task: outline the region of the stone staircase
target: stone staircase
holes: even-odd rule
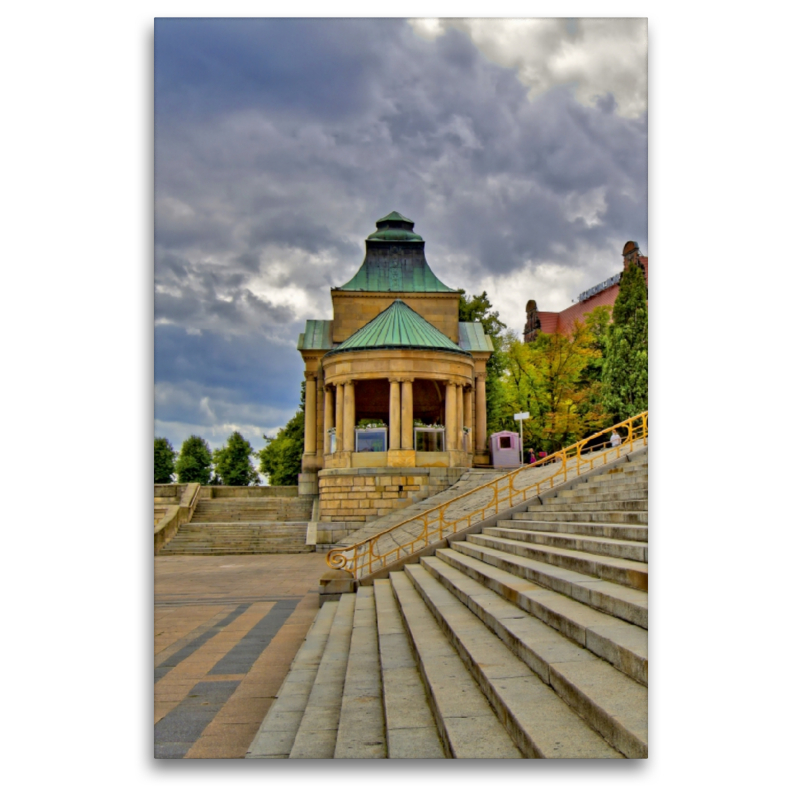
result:
[[[446,546],[401,570],[323,605],[248,753],[248,758],[647,758],[647,452],[644,448],[571,488],[552,491],[509,520]]]
[[[158,556],[179,555],[216,555],[314,552],[314,545],[306,545],[306,533],[312,511],[313,499],[305,497],[281,498],[214,499],[198,501],[191,522],[182,524],[174,538],[159,551]]]
[[[502,473],[498,470],[478,469],[469,469],[453,484],[448,488],[404,508],[398,509],[389,514],[380,517],[372,521],[338,541],[335,546],[340,547],[356,543],[388,529],[425,511],[457,498],[470,491],[494,480]]]

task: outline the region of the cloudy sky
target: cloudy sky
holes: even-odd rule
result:
[[[560,310],[582,291],[620,270],[622,243],[635,238],[647,254],[647,26],[645,20],[472,20],[158,19],[155,25],[155,435],[168,437],[175,447],[195,432],[217,447],[237,428],[257,447],[291,417],[298,405],[303,363],[295,344],[307,318],[331,318],[330,290],[356,272],[375,221],[394,209],[415,220],[433,270],[447,284],[477,294],[485,289],[509,329],[522,330],[526,300],[535,298],[543,310]]]

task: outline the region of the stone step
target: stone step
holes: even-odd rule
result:
[[[201,552],[185,551],[159,552],[156,557],[173,557],[186,556],[207,557],[212,558],[217,556],[246,555],[276,555],[301,554],[314,552],[313,546],[302,549],[291,549],[287,548],[277,549],[237,550],[229,550],[217,552]]]
[[[615,499],[626,500],[638,500],[640,497],[628,498],[628,494],[637,494],[643,492],[647,496],[647,481],[636,482],[632,481],[624,484],[615,482],[611,483],[580,483],[572,488],[558,492],[558,497],[589,498],[596,500],[611,500]]]
[[[383,693],[383,705],[388,754],[388,758],[444,758],[445,754],[425,690],[389,579],[375,580],[374,588]]]
[[[246,551],[253,551],[261,549],[266,549],[278,552],[285,548],[304,548],[307,546],[305,541],[289,541],[287,542],[242,542],[203,544],[186,544],[180,543],[169,546],[169,552],[173,552],[177,550],[213,552],[220,551],[229,551],[233,549],[238,549]]]
[[[446,755],[455,758],[521,758],[522,754],[496,716],[490,704],[411,582],[407,572],[392,572],[389,578],[426,689]]]
[[[648,524],[608,523],[580,522],[540,519],[534,520],[518,519],[515,517],[502,523],[502,527],[546,533],[576,535],[621,540],[632,542],[646,543],[648,536]]]
[[[480,677],[480,684],[503,718],[518,724],[526,718],[531,722],[525,728],[537,757],[586,758],[618,758],[620,752],[629,758],[647,758],[647,690],[602,659],[562,636],[540,620],[534,618],[437,558],[429,557],[406,569],[413,583],[464,659]],[[557,743],[555,752],[536,753],[535,737]],[[424,566],[434,567],[450,581],[455,594],[447,589]],[[454,595],[462,602],[453,603]]]
[[[296,534],[277,534],[271,535],[267,533],[257,533],[247,534],[236,533],[212,535],[179,534],[181,537],[181,541],[192,542],[203,542],[207,543],[219,541],[219,542],[242,541],[265,541],[269,542],[280,541],[291,541],[304,540],[305,536],[305,532],[299,532]]]
[[[277,695],[250,746],[245,758],[288,758],[313,686],[337,608],[336,603],[326,603],[319,611],[292,663],[289,671]]]
[[[306,545],[305,538],[275,539],[268,538],[264,539],[256,538],[257,539],[235,540],[228,541],[222,540],[215,540],[207,542],[203,541],[175,541],[174,539],[166,546],[172,549],[179,547],[184,547],[194,549],[213,549],[223,547],[256,547],[261,546],[276,547],[283,546]]]
[[[455,550],[524,579],[572,598],[588,606],[646,629],[648,625],[648,593],[528,558],[470,542],[452,542],[451,547]]]
[[[647,511],[614,511],[610,510],[600,511],[589,510],[585,511],[566,511],[540,506],[531,506],[528,511],[513,514],[513,520],[530,520],[548,522],[556,520],[566,522],[591,522],[603,524],[643,525],[647,527],[648,521]]]
[[[618,485],[623,485],[635,482],[639,482],[646,483],[648,478],[648,471],[646,466],[634,466],[627,468],[619,468],[613,469],[598,475],[588,476],[587,483],[595,485],[612,482]]]
[[[556,630],[562,635],[607,661],[629,677],[646,686],[648,671],[647,648],[647,633],[644,629],[589,607],[573,599],[538,585],[451,548],[442,548],[436,552],[437,558]],[[423,559],[423,565],[457,596],[461,597],[458,588],[453,586],[449,577],[436,567],[436,562]]]
[[[574,551],[551,546],[534,544],[486,534],[469,534],[467,541],[540,561],[636,589],[647,591],[648,568],[646,564],[607,556],[578,553]]]
[[[344,594],[336,603],[337,609],[320,663],[289,757],[294,758],[330,758],[334,757],[352,631],[356,594]]]
[[[562,658],[568,677],[577,672],[569,666],[581,666],[594,656],[566,640],[550,628],[516,609],[516,617],[504,617],[502,630],[512,629],[515,634],[504,641],[475,613],[449,591],[420,564],[406,566],[406,572],[420,596],[451,642],[525,756],[545,758],[619,758],[620,754],[554,690],[562,684],[552,676],[562,677],[548,662],[524,660],[527,653],[517,647],[520,642],[532,648],[528,640],[538,638],[532,645],[542,647],[550,657]],[[472,581],[477,590],[478,603],[471,604],[476,610],[482,602],[504,603],[491,592]],[[636,685],[605,663],[607,668],[629,683]],[[440,568],[458,574],[455,570],[440,562]],[[462,574],[459,580],[471,581]],[[558,643],[562,643],[562,650],[557,650]]]
[[[181,525],[181,530],[190,531],[205,532],[218,530],[222,532],[240,530],[252,531],[267,530],[303,530],[307,529],[307,522],[303,521],[268,521],[265,523],[259,521],[245,522],[236,521],[228,522],[198,523],[194,521]]]
[[[364,759],[387,758],[387,752],[379,655],[374,591],[373,587],[360,587],[357,592],[351,639],[334,754],[334,758],[355,758]]]
[[[572,500],[565,498],[559,501],[557,497],[543,499],[544,504],[534,503],[528,506],[528,511],[519,513],[549,513],[553,514],[570,513],[631,512],[648,512],[648,502],[647,498],[628,500],[611,500],[607,501],[581,500]]]
[[[580,490],[563,490],[556,496],[543,498],[542,506],[561,505],[567,503],[597,502],[602,503],[641,500],[647,501],[648,497],[647,489],[626,489],[616,490],[612,488],[598,487],[587,487]]]
[[[534,530],[518,527],[503,527],[484,528],[483,533],[491,536],[576,551],[582,553],[607,556],[647,563],[648,545],[646,541],[634,541],[577,534]]]

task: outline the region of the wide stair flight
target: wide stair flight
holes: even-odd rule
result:
[[[290,498],[216,499],[198,501],[191,522],[182,524],[174,538],[159,551],[158,556],[179,555],[215,555],[313,552],[315,546],[306,544],[306,533],[312,510],[312,499],[305,497]]]
[[[550,492],[510,519],[454,542],[382,579],[323,605],[248,753],[249,758],[647,758],[647,448],[642,448],[570,488]]]

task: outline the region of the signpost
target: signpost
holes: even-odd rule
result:
[[[523,438],[522,421],[529,418],[530,416],[529,412],[521,412],[514,415],[514,419],[519,421],[520,431],[519,447],[520,453],[520,465],[524,464],[523,449]]]

